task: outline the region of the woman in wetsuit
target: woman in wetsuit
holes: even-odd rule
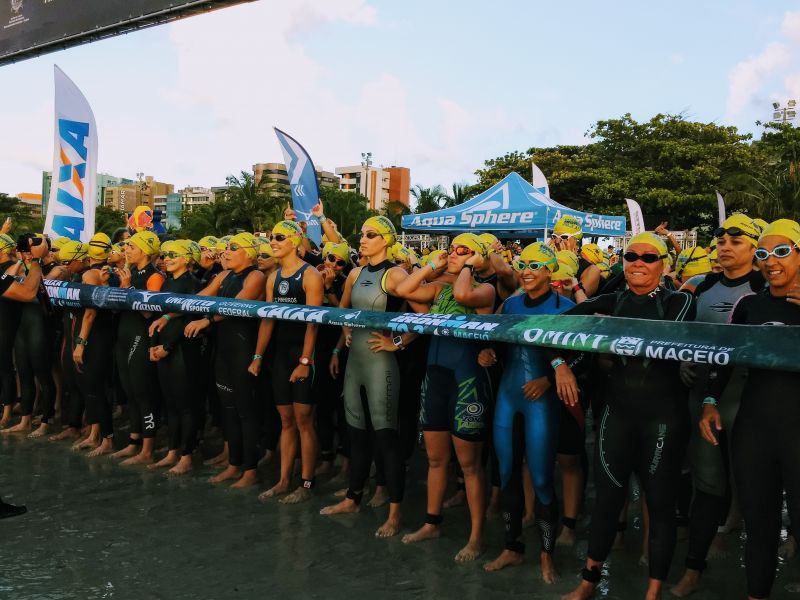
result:
[[[159,398],[156,369],[149,356],[149,326],[152,321],[152,314],[148,311],[125,310],[121,313],[118,326],[115,354],[121,382],[128,401],[130,432],[128,445],[111,456],[125,459],[122,464],[144,464],[152,462],[159,411]],[[144,230],[131,235],[125,247],[127,267],[114,270],[120,279],[120,287],[151,292],[160,291],[166,279],[152,264],[160,249],[160,240],[153,231]]]
[[[424,433],[428,462],[428,498],[425,525],[414,533],[404,536],[403,543],[410,543],[440,537],[441,511],[447,484],[447,470],[453,446],[464,475],[467,499],[471,518],[471,533],[467,545],[457,553],[455,560],[461,562],[476,559],[482,551],[485,504],[484,476],[481,457],[486,430],[490,396],[487,373],[476,361],[481,347],[474,341],[436,336],[431,339],[426,376],[423,386],[420,421]],[[495,287],[491,284],[474,282],[473,273],[485,259],[485,248],[476,235],[468,233],[453,238],[448,257],[439,257],[439,264],[446,262],[448,271],[430,283],[425,280],[437,265],[414,272],[398,285],[397,293],[410,301],[431,304],[430,312],[444,315],[491,314],[495,300]]]
[[[77,335],[70,340],[77,384],[86,409],[86,420],[90,427],[88,435],[73,445],[73,449],[79,450],[90,449],[89,457],[99,456],[113,452],[112,404],[108,392],[112,363],[114,335],[112,313],[106,309],[88,308],[74,310],[75,321],[74,328]],[[110,275],[106,262],[111,250],[111,240],[105,233],[96,233],[88,244],[88,269],[82,273],[81,283],[96,286],[107,286]]]
[[[627,356],[613,355],[613,364],[605,393],[605,408],[598,428],[594,471],[596,498],[590,529],[587,559],[580,585],[561,600],[586,600],[592,596],[601,578],[600,568],[607,557],[617,532],[617,521],[627,496],[627,484],[631,475],[636,474],[644,490],[649,518],[649,579],[646,600],[660,600],[664,582],[668,574],[676,540],[675,509],[682,467],[689,436],[688,391],[679,384],[679,362]],[[660,285],[668,254],[666,246],[658,236],[648,232],[633,236],[623,256],[625,277],[628,289],[622,292],[597,296],[579,304],[565,314],[602,315],[654,320],[687,321],[695,319],[694,298],[687,293],[667,290]]]
[[[258,332],[257,320],[244,317],[227,317],[220,315],[210,315],[205,318],[189,322],[184,329],[186,337],[195,337],[213,326],[216,335],[215,378],[221,405],[223,426],[228,447],[228,465],[218,474],[210,479],[210,483],[219,483],[230,480],[236,480],[231,487],[237,489],[253,486],[257,483],[258,443],[257,445],[259,427],[255,381],[248,371]],[[223,264],[227,269],[212,279],[207,287],[198,293],[202,296],[214,296],[244,300],[264,300],[264,275],[254,267],[257,253],[255,237],[247,232],[230,237],[224,252]]]
[[[349,352],[344,381],[344,400],[351,456],[349,485],[345,499],[338,503],[322,509],[321,514],[328,515],[359,512],[373,457],[370,436],[370,427],[374,431],[375,443],[378,448],[376,454],[383,463],[390,504],[388,518],[375,533],[376,537],[390,537],[399,533],[402,501],[404,496],[405,472],[398,431],[398,417],[399,367],[395,354],[374,348],[376,335],[383,337],[382,333],[369,330],[345,328],[345,336],[349,341]],[[366,266],[353,269],[347,279],[339,307],[378,311],[398,311],[404,302],[396,292],[397,285],[407,277],[407,273],[387,258],[387,250],[396,243],[396,232],[391,222],[383,216],[369,218],[362,226],[359,253],[368,261]],[[402,336],[398,336],[397,343],[402,344]],[[337,375],[338,359],[333,373]],[[362,389],[367,403],[362,402]]]
[[[494,571],[510,565],[521,564],[525,547],[521,540],[524,503],[522,468],[523,449],[535,492],[535,521],[540,530],[542,575],[545,583],[556,583],[556,574],[552,556],[558,524],[558,507],[553,478],[561,414],[561,410],[554,383],[554,371],[561,379],[574,380],[563,359],[551,359],[551,353],[540,347],[516,344],[508,346],[494,412],[494,444],[498,456],[501,485],[501,501],[506,527],[506,547],[499,557],[486,565],[486,570]],[[538,242],[526,247],[514,264],[525,294],[510,296],[498,310],[499,314],[532,315],[560,314],[574,306],[573,302],[550,290],[550,273],[558,269],[558,261],[555,253],[550,247]],[[489,367],[498,362],[495,349],[483,349],[478,358],[480,366]],[[515,418],[520,415],[524,423],[523,432],[515,431]]]
[[[769,599],[775,576],[782,523],[781,512],[785,489],[791,524],[800,523],[800,407],[797,396],[800,385],[800,373],[756,368],[751,367],[742,393],[740,406],[733,425],[731,448],[734,477],[746,528],[745,565],[749,600]],[[733,310],[730,323],[740,325],[776,325],[776,335],[790,335],[782,332],[781,326],[800,326],[800,225],[795,221],[780,219],[767,226],[760,236],[755,254],[756,262],[769,287],[757,293],[743,296]],[[734,371],[733,367],[720,368],[710,380],[708,397],[704,401],[700,427],[703,437],[711,444],[718,445],[723,419],[717,406],[727,383]]]
[[[289,492],[299,436],[301,463],[301,486],[282,499],[282,503],[293,504],[308,500],[312,493],[318,445],[314,422],[314,406],[316,401],[312,394],[314,354],[318,326],[302,321],[289,321],[266,319],[260,322],[257,343],[250,347],[255,352],[249,370],[252,375],[258,376],[262,367],[264,354],[269,350],[266,361],[270,371],[274,401],[280,414],[282,427],[280,436],[281,460],[280,478],[277,484],[258,497],[263,500]],[[323,276],[300,257],[299,251],[304,235],[298,222],[286,220],[276,224],[272,231],[271,246],[273,257],[279,261],[280,266],[266,281],[266,301],[281,304],[295,304],[319,306],[323,303]]]
[[[150,343],[150,360],[156,363],[161,393],[165,403],[168,425],[168,453],[160,460],[148,467],[153,468],[171,467],[167,475],[184,475],[192,470],[192,454],[196,446],[198,435],[197,404],[203,401],[196,386],[186,384],[196,379],[192,371],[199,363],[199,340],[195,338],[186,338],[183,334],[189,318],[183,313],[168,313],[154,321],[149,327]],[[193,242],[186,240],[167,241],[160,247],[167,277],[162,288],[164,292],[189,295],[197,293],[200,283],[189,270],[192,263]]]

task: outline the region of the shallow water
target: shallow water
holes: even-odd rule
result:
[[[236,492],[205,483],[213,469],[199,466],[194,474],[177,482],[140,468],[121,467],[107,458],[91,459],[69,451],[65,444],[0,438],[0,488],[6,501],[28,504],[29,514],[0,522],[0,600],[72,600],[119,599],[153,600],[253,598],[456,598],[463,600],[517,597],[533,600],[558,598],[577,583],[585,540],[569,551],[557,550],[556,562],[563,579],[555,586],[545,586],[538,577],[538,548],[533,529],[526,530],[529,551],[523,566],[485,574],[481,564],[501,550],[502,524],[496,519],[487,525],[488,552],[476,563],[457,565],[452,558],[466,540],[467,508],[448,510],[442,539],[405,547],[398,538],[377,541],[372,534],[385,517],[386,509],[365,509],[361,514],[331,518],[318,515],[336,486],[321,484],[313,501],[295,506],[256,502],[257,491]],[[606,567],[608,574],[598,598],[623,600],[643,598],[647,569],[637,565],[641,540],[632,512],[626,550],[614,553]],[[691,596],[699,600],[727,600],[745,598],[741,535],[728,535],[731,549],[728,559],[712,561],[705,577],[705,590]],[[404,532],[421,523],[424,513],[424,459],[419,452],[410,475]],[[800,598],[787,587],[800,580],[800,558],[781,565],[772,598]],[[685,553],[685,542],[680,542],[669,582],[677,579]],[[262,487],[275,479],[274,465],[262,472]]]

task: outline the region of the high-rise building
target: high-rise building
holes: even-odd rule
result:
[[[28,193],[18,193],[16,197],[28,210],[32,216],[38,218],[43,216],[42,207],[42,197],[40,194]]]
[[[155,210],[166,210],[166,196],[174,192],[174,185],[155,181],[152,176],[147,176],[138,182],[116,186],[106,187],[104,194],[104,206],[123,212],[132,212],[138,205],[146,205]]]
[[[260,189],[268,192],[271,197],[282,197],[288,200],[291,195],[287,170],[285,164],[281,163],[258,163],[253,166],[254,179],[256,186]],[[339,177],[334,173],[318,168],[316,170],[318,182],[320,187],[326,187],[339,188]]]
[[[340,189],[344,191],[354,191],[360,193],[368,198],[368,208],[375,210],[381,210],[388,202],[397,202],[409,207],[410,185],[410,170],[405,167],[381,167],[358,165],[357,166],[336,167],[336,174],[340,176]]]
[[[211,189],[202,187],[188,186],[178,192],[181,196],[181,207],[183,211],[189,212],[195,208],[200,206],[204,206],[215,202],[215,194]]]
[[[105,190],[110,187],[135,184],[134,180],[115,176],[103,173],[98,173],[96,177],[96,205],[102,205],[105,201]],[[42,210],[46,213],[52,181],[52,173],[46,171],[42,173]]]

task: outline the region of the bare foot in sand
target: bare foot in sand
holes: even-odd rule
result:
[[[249,469],[244,471],[242,475],[235,483],[231,485],[231,489],[245,489],[257,485],[258,481],[256,469]]]
[[[458,552],[454,558],[455,562],[469,562],[478,558],[484,549],[482,543],[479,541],[474,541],[470,540],[467,545]]]
[[[0,430],[0,433],[5,434],[25,434],[30,433],[31,429],[31,421],[30,417],[23,417],[21,421],[16,425]]]
[[[288,492],[290,484],[284,481],[280,481],[271,488],[263,492],[258,496],[258,500],[263,502],[264,501],[271,499]]]
[[[145,465],[152,463],[153,459],[152,454],[148,454],[141,452],[122,461],[122,465],[130,466]]]
[[[320,510],[320,515],[349,514],[360,512],[360,505],[350,498],[345,498],[339,503],[327,506]]]
[[[239,479],[241,475],[241,471],[240,468],[233,466],[229,465],[219,473],[208,480],[210,483],[215,484],[234,479]]]
[[[510,566],[517,566],[522,564],[524,559],[523,555],[517,552],[511,550],[505,549],[501,553],[497,558],[484,564],[484,570],[488,572],[495,572]]]
[[[67,427],[57,434],[49,437],[49,441],[61,441],[74,439],[80,436],[80,431],[76,428],[71,427]]]
[[[279,500],[280,503],[285,504],[296,504],[304,502],[311,499],[313,497],[313,493],[311,489],[300,486],[291,493]]]
[[[46,423],[42,423],[28,435],[28,439],[37,439],[46,436],[49,431],[49,425]]]
[[[560,600],[589,600],[594,594],[597,585],[582,580],[578,587],[573,591],[568,594],[562,596]]]
[[[179,458],[178,451],[176,450],[170,450],[162,459],[152,464],[148,465],[147,469],[154,469],[170,467],[174,466],[178,462]]]
[[[564,526],[555,542],[557,546],[570,547],[575,545],[576,539],[575,530],[568,527]]]
[[[389,517],[385,523],[375,531],[375,537],[380,538],[385,538],[392,537],[398,534],[400,530],[400,513],[398,507],[397,513],[394,515],[390,513]]]
[[[87,454],[88,457],[92,458],[109,454],[113,452],[113,438],[109,437],[103,439],[99,445]]]
[[[193,470],[192,455],[183,455],[180,459],[172,468],[165,473],[166,476],[173,477],[181,476],[187,474]]]
[[[554,565],[552,554],[549,554],[545,552],[540,552],[541,568],[541,572],[544,583],[549,584],[554,584],[558,582],[559,577]]]
[[[671,594],[676,597],[681,598],[687,597],[700,589],[701,585],[701,572],[696,570],[687,569],[677,584],[670,589]]]
[[[427,540],[439,538],[441,534],[440,526],[427,523],[415,532],[404,535],[401,541],[405,544],[415,543]]]
[[[129,444],[124,448],[112,454],[111,457],[117,459],[122,458],[126,458],[134,456],[139,453],[139,446],[133,444]]]
[[[99,445],[100,441],[97,437],[89,436],[84,439],[78,441],[74,443],[71,447],[71,451],[81,451],[89,449],[94,449]]]
[[[443,506],[444,509],[448,509],[464,505],[466,501],[466,494],[465,490],[458,489],[452,497],[444,501]]]

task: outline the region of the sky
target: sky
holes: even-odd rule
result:
[[[481,1],[261,0],[158,27],[0,67],[0,193],[39,192],[42,171],[51,169],[53,137],[53,64],[58,64],[82,90],[94,109],[100,140],[98,171],[131,178],[139,171],[179,187],[223,185],[227,175],[250,169],[257,162],[283,162],[273,125],[289,133],[303,144],[319,169],[359,164],[362,152],[372,152],[374,165],[410,167],[412,184],[431,185],[475,181],[474,171],[487,159],[534,146],[588,143],[585,134],[594,122],[628,113],[643,121],[659,113],[684,113],[693,120],[735,126],[758,135],[756,120],[771,118],[771,102],[800,97],[800,13],[797,2],[675,1],[664,4],[637,1],[599,2]]]

